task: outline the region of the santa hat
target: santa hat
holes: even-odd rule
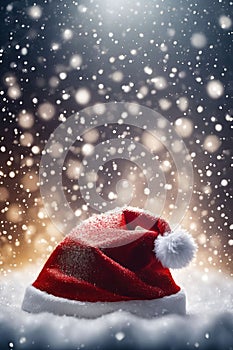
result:
[[[151,317],[159,314],[170,313],[185,314],[185,293],[174,281],[168,268],[180,268],[186,266],[193,258],[196,248],[193,238],[185,230],[178,230],[172,231],[166,221],[160,218],[156,218],[151,214],[136,208],[129,207],[98,215],[94,215],[75,228],[55,249],[45,264],[42,270],[34,283],[26,289],[22,306],[23,310],[34,313],[43,312],[50,312],[61,315],[65,314],[88,318],[97,317],[107,313],[119,310],[127,311],[143,317]],[[141,229],[135,229],[139,225]]]

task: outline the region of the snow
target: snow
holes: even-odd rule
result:
[[[27,269],[12,273],[2,279],[0,286],[0,349],[20,349],[37,350],[50,349],[56,350],[81,349],[172,349],[232,349],[233,343],[233,310],[232,306],[233,288],[233,280],[227,276],[213,271],[203,275],[202,271],[190,266],[183,272],[177,271],[173,273],[176,281],[185,288],[188,300],[188,312],[187,316],[169,315],[148,320],[134,316],[132,314],[118,311],[93,320],[79,319],[73,317],[61,316],[45,313],[36,315],[27,313],[21,310],[21,303],[26,286],[33,281],[38,272]]]

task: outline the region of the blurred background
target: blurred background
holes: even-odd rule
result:
[[[1,230],[0,235],[0,270],[2,274],[27,265],[42,264],[63,236],[49,219],[44,208],[39,186],[39,168],[42,152],[52,132],[74,113],[94,104],[115,101],[134,102],[157,111],[166,118],[184,140],[192,160],[194,175],[193,195],[182,225],[192,233],[199,246],[197,264],[206,275],[212,269],[232,274],[232,248],[233,244],[232,201],[231,143],[233,78],[232,61],[232,1],[131,0],[92,0],[88,1],[63,0],[43,1],[3,1],[0,6],[0,63],[1,67],[0,90],[1,151],[0,188]],[[167,218],[177,189],[171,160],[163,148],[140,129],[134,128],[101,126],[85,134],[72,147],[67,157],[63,175],[66,197],[79,221],[88,217],[95,211],[82,196],[78,180],[84,170],[82,158],[92,154],[99,142],[113,137],[116,132],[149,147],[158,160],[161,168],[167,177],[168,204],[164,209],[163,218]],[[133,187],[127,190],[127,182],[118,193],[126,196],[133,191],[131,205],[142,207],[149,193],[142,171],[131,162],[118,159],[104,164],[97,177],[89,182],[96,182],[97,191],[107,202],[117,197],[116,184],[119,180],[127,178]],[[59,149],[55,149],[54,157],[59,157]],[[155,189],[155,198],[159,196],[159,189]]]

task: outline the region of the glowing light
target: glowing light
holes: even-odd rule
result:
[[[62,96],[63,101],[64,100],[68,100],[70,97],[71,96],[67,93],[64,93]]]
[[[200,113],[202,113],[204,109],[203,106],[199,105],[197,108],[197,112]]]
[[[206,244],[207,238],[205,234],[204,233],[200,233],[202,234],[199,234],[197,238],[199,243],[199,244],[203,245]]]
[[[86,13],[87,9],[87,7],[83,5],[79,5],[78,7],[78,11],[81,13]]]
[[[75,216],[78,217],[80,217],[82,215],[82,211],[79,209],[78,208],[75,212]]]
[[[16,81],[16,80],[15,76],[11,75],[7,76],[6,76],[4,80],[5,84],[10,87],[11,86],[15,85]]]
[[[70,60],[70,66],[75,69],[78,69],[76,68],[81,67],[82,63],[82,56],[78,54],[76,54],[72,56]]]
[[[207,39],[205,35],[206,34],[200,33],[194,33],[191,37],[190,39],[191,43],[192,46],[196,48],[200,49],[205,47],[207,43]]]
[[[167,87],[167,83],[166,79],[162,76],[157,76],[159,77],[155,77],[150,80],[154,83],[155,88],[158,90],[162,90],[166,88]]]
[[[186,111],[188,109],[189,103],[188,99],[185,97],[180,97],[176,102],[176,103],[178,107],[181,111]]]
[[[58,77],[53,76],[53,78],[52,76],[49,80],[49,85],[54,88],[56,88],[59,84],[60,83]]]
[[[39,19],[42,15],[42,8],[40,6],[36,5],[34,6],[32,6],[28,8],[28,14],[31,18],[37,20],[35,19]]]
[[[86,156],[90,156],[92,153],[93,155],[94,147],[92,144],[87,144],[89,143],[85,144],[82,148],[82,153]]]
[[[22,212],[19,205],[15,204],[11,204],[10,206],[9,204],[8,211],[6,213],[6,219],[10,221],[16,223],[20,222],[22,219]]]
[[[86,88],[80,88],[75,94],[75,99],[77,103],[81,105],[85,105],[88,104],[91,98],[91,95],[88,89]]]
[[[51,44],[51,48],[54,52],[55,51],[59,50],[60,46],[60,44],[55,42]]]
[[[169,28],[168,27],[167,32],[170,37],[173,37],[174,36],[176,32],[175,29],[171,28]]]
[[[9,192],[6,187],[0,186],[0,202],[2,202],[6,201],[9,197]]]
[[[26,132],[21,135],[20,136],[20,143],[22,146],[29,147],[32,145],[33,141],[33,137],[31,133]]]
[[[164,43],[163,42],[160,46],[160,50],[163,52],[167,52],[168,48],[166,44]]]
[[[222,83],[218,80],[211,80],[207,85],[206,87],[207,91],[208,94],[211,98],[216,99],[220,98],[224,93],[224,87]]]
[[[160,140],[159,140],[150,133],[148,133],[144,132],[142,136],[142,143],[152,151],[160,151],[164,147]]]
[[[137,98],[142,99],[147,95],[149,91],[147,86],[143,85],[145,86],[140,87],[139,92],[137,94]]]
[[[9,87],[8,91],[7,92],[8,95],[11,99],[16,100],[14,99],[19,99],[19,98],[21,95],[20,87],[16,84],[13,86]]]
[[[215,135],[210,135],[206,137],[203,144],[204,149],[208,151],[209,153],[213,153],[218,150],[221,145],[221,142],[219,138]]]
[[[119,55],[118,59],[119,57],[119,60],[123,61],[126,57],[127,56],[122,54],[120,55]]]
[[[28,51],[26,47],[25,47],[21,49],[21,54],[23,55],[27,55]]]
[[[221,181],[221,185],[224,187],[228,185],[228,181],[226,179],[222,179]]]
[[[65,80],[67,78],[67,74],[65,72],[61,72],[59,75],[59,77],[61,80]]]
[[[55,108],[51,103],[47,102],[46,102],[42,104],[38,107],[38,114],[42,119],[47,121],[53,118],[55,114]]]
[[[119,332],[115,334],[115,338],[119,341],[123,340],[125,338],[125,334],[123,332]]]
[[[37,218],[44,219],[46,216],[46,214],[44,210],[43,209],[39,209],[41,210],[39,211],[37,216],[39,217]]]
[[[150,189],[149,188],[145,188],[144,190],[144,194],[147,195],[151,194],[150,193]]]
[[[67,169],[66,173],[68,178],[76,180],[78,179],[80,175],[83,170],[83,166],[82,163],[76,160],[70,160],[68,164],[67,165]]]
[[[137,50],[136,49],[132,49],[130,52],[133,56],[137,55]]]
[[[182,151],[183,146],[181,142],[179,140],[175,140],[173,143],[172,148],[173,152],[177,153],[181,151]]]
[[[167,110],[172,106],[172,102],[169,100],[165,98],[161,98],[159,101],[159,105],[162,110]]]
[[[70,40],[71,38],[72,40],[73,35],[73,31],[70,29],[65,29],[62,35],[63,39],[66,41]]]
[[[99,137],[99,131],[96,129],[91,129],[91,130],[87,132],[83,135],[83,140],[84,138],[85,142],[89,143],[93,143],[97,141]]]
[[[36,146],[31,147],[33,148],[31,149],[33,154],[39,154],[40,152],[40,148],[39,147],[35,145]]]
[[[12,178],[14,178],[16,175],[14,171],[10,171],[9,173],[9,177]]]
[[[63,153],[64,149],[63,151],[63,145],[58,142],[56,142],[52,144],[49,150],[52,157],[57,158],[61,157]]]
[[[28,172],[22,177],[21,182],[23,185],[24,189],[28,192],[33,192],[37,190],[38,188],[39,180],[38,175],[34,172]]]
[[[18,122],[19,126],[20,126],[25,129],[30,129],[34,124],[34,116],[30,113],[25,110],[22,110],[19,115],[18,118]]]
[[[230,29],[232,25],[232,21],[231,18],[227,17],[229,16],[221,15],[223,16],[220,16],[219,20],[219,24],[222,29]]]
[[[171,168],[171,163],[167,160],[166,160],[162,162],[160,166],[160,167],[164,172],[168,172]]]
[[[185,138],[191,136],[191,135],[193,131],[193,124],[191,120],[187,118],[178,118],[175,123],[175,128],[177,132],[180,136]]]
[[[218,132],[220,132],[223,128],[221,124],[216,124],[215,126],[215,130]]]
[[[108,195],[108,198],[111,200],[113,200],[117,198],[117,196],[114,192],[110,191]]]
[[[144,67],[144,71],[147,75],[151,75],[153,72],[152,68],[148,67],[150,66],[145,66],[147,67]]]
[[[120,71],[116,71],[111,74],[111,78],[113,81],[118,83],[122,81],[124,77],[123,73]]]

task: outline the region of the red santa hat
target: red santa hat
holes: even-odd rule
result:
[[[92,318],[118,310],[128,311],[143,317],[150,317],[166,313],[185,314],[185,293],[174,281],[168,268],[180,268],[186,266],[192,259],[195,253],[196,245],[192,237],[184,230],[171,231],[167,222],[161,218],[155,218],[152,214],[136,208],[129,207],[93,216],[76,227],[55,249],[47,261],[34,283],[26,289],[22,306],[23,310],[36,313],[41,312],[52,312],[56,314],[74,315],[80,317]],[[135,229],[139,225],[142,229]]]

